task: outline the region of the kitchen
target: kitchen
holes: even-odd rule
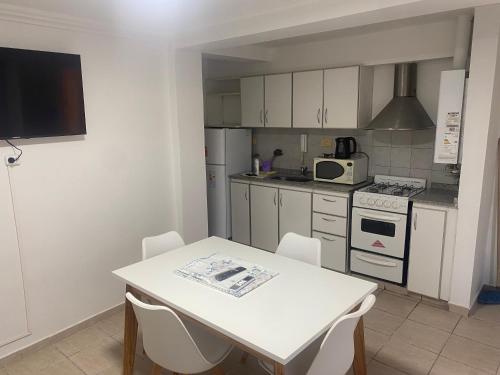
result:
[[[220,127],[241,127],[247,130],[228,130],[224,132],[244,132],[248,139],[239,169],[228,171],[231,183],[226,185],[224,215],[214,209],[211,191],[215,192],[216,178],[207,168],[209,216],[209,232],[269,251],[275,251],[281,237],[289,231],[320,239],[323,247],[322,267],[378,280],[385,287],[404,293],[410,292],[444,302],[450,300],[456,228],[461,149],[458,136],[447,133],[448,142],[443,139],[448,123],[459,135],[463,130],[462,111],[466,81],[471,19],[466,15],[452,15],[407,26],[391,25],[376,32],[392,38],[395,32],[425,33],[452,23],[460,31],[453,41],[453,56],[442,57],[443,52],[436,53],[436,58],[399,60],[392,56],[393,63],[355,65],[321,63],[321,55],[312,57],[314,65],[295,66],[280,71],[271,63],[246,63],[206,59],[204,63],[205,81],[206,132],[221,132]],[[283,42],[282,49],[309,49],[318,52],[320,48],[355,40],[361,44],[368,34],[359,31],[349,35],[320,36],[308,44],[303,40]],[[411,98],[412,103],[401,110],[392,98]],[[223,221],[226,232],[218,232],[212,225],[212,216]],[[212,142],[207,141],[207,157],[211,157]],[[399,113],[404,115],[396,119],[390,117]],[[450,112],[454,117],[446,122]],[[336,183],[324,182],[336,178]]]

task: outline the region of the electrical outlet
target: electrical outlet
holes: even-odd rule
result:
[[[20,162],[18,158],[17,160],[17,155],[12,154],[10,155],[5,155],[4,158],[5,165],[10,166],[16,166],[20,165]]]
[[[331,137],[323,137],[321,140],[321,144],[320,142],[321,147],[327,148],[331,148],[333,144],[333,141]]]

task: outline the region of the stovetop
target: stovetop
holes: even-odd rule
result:
[[[374,179],[374,183],[357,191],[378,194],[395,196],[409,198],[425,190],[426,180],[424,179],[401,177],[377,175]]]

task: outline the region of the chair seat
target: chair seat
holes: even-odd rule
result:
[[[203,355],[208,361],[215,365],[223,361],[228,356],[232,349],[232,345],[225,341],[206,332],[208,331],[199,325],[187,320],[183,320],[184,324]]]

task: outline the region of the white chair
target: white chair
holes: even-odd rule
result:
[[[354,356],[354,332],[360,318],[370,310],[374,304],[376,299],[375,295],[368,295],[365,299],[358,310],[352,313],[345,315],[334,323],[325,336],[319,350],[307,372],[306,375],[345,375],[350,368],[352,364]],[[274,374],[274,369],[271,363],[264,362],[260,362],[262,367],[270,374]]]
[[[147,259],[165,252],[176,249],[180,247],[185,246],[185,244],[181,236],[175,231],[171,231],[166,233],[155,236],[149,237],[145,237],[142,241],[142,260]]]
[[[153,374],[159,374],[162,368],[169,370],[176,374],[195,374],[210,370],[216,375],[223,374],[222,370],[217,366],[228,356],[232,349],[232,345],[208,333],[200,327],[193,324],[188,327],[177,315],[174,311],[167,307],[146,304],[134,297],[131,293],[127,293],[126,298],[131,302],[140,327],[143,333],[144,348],[147,355],[154,363]]]
[[[279,244],[276,253],[277,254],[298,260],[314,265],[321,266],[321,243],[319,239],[302,236],[295,233],[289,232],[284,235]]]

